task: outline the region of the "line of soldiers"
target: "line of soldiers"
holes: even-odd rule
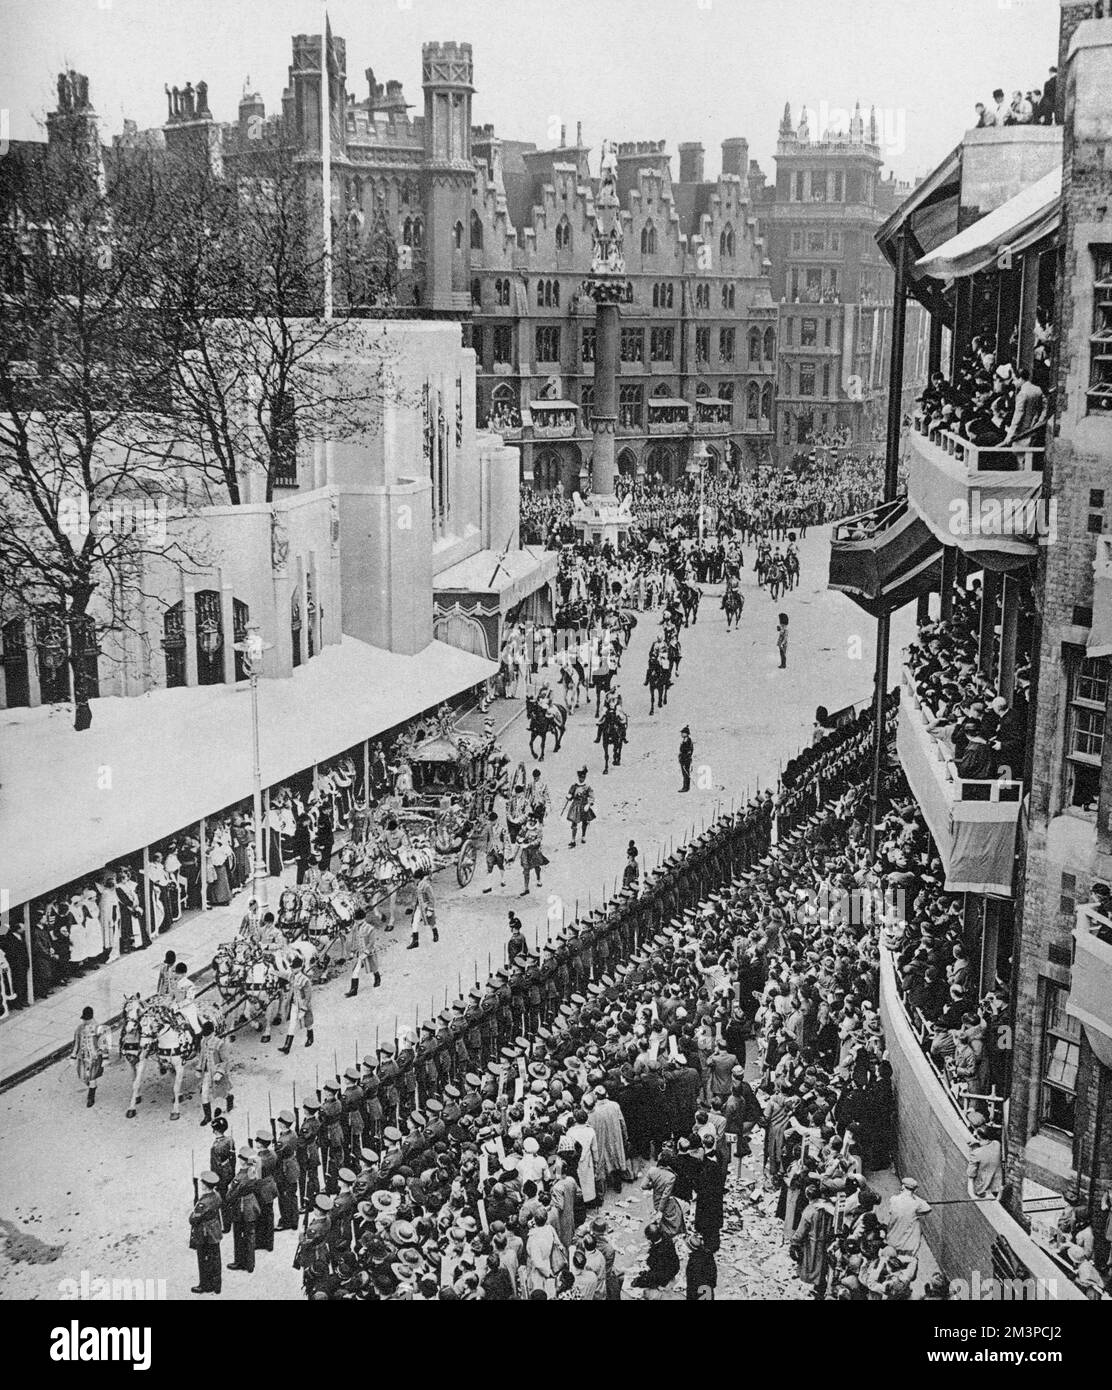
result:
[[[309,1292],[321,1284],[352,1249],[359,1205],[368,1202],[384,1211],[396,1202],[390,1180],[423,1167],[421,1157],[445,1142],[474,1142],[481,1112],[502,1097],[522,1063],[531,1059],[534,1039],[542,1043],[577,1026],[581,1012],[622,983],[634,967],[628,959],[664,940],[663,927],[709,885],[750,869],[769,849],[772,826],[772,797],[766,794],[732,817],[725,817],[647,876],[643,894],[621,893],[610,906],[561,933],[541,953],[522,956],[439,1017],[438,1026],[426,1025],[416,1046],[383,1047],[339,1078],[322,1086],[320,1103],[308,1100],[297,1138],[306,1222],[294,1262]]]
[[[237,1153],[227,1134],[227,1120],[216,1111],[209,1170],[199,1178],[203,1189],[190,1216],[191,1244],[198,1253],[199,1283],[194,1292],[221,1292],[220,1238],[231,1232],[235,1251],[230,1269],[252,1272],[256,1250],[273,1251],[275,1231],[292,1230],[305,1218],[294,1262],[310,1292],[351,1248],[359,1203],[389,1201],[390,1180],[402,1168],[417,1169],[420,1156],[440,1142],[473,1139],[484,1103],[500,1098],[520,1062],[530,1057],[533,1038],[545,1042],[575,1025],[582,1009],[621,984],[632,968],[630,958],[663,942],[662,929],[714,885],[751,870],[769,852],[776,809],[770,790],[714,824],[645,875],[643,890],[623,889],[608,906],[564,927],[539,951],[520,955],[422,1027],[419,1038],[386,1045],[322,1084],[294,1110],[282,1112]],[[825,773],[826,787],[847,777],[867,746],[867,730],[860,726],[838,731],[814,746],[817,765],[808,771]]]
[[[383,1199],[391,1177],[445,1138],[473,1137],[482,1104],[500,1096],[519,1060],[530,1057],[530,1034],[543,1040],[571,1026],[589,1000],[615,987],[632,969],[626,962],[710,883],[749,869],[766,852],[771,841],[773,808],[770,792],[722,819],[647,874],[640,895],[626,888],[609,905],[561,929],[541,951],[520,956],[422,1028],[419,1039],[383,1046],[323,1084],[294,1111],[285,1110],[236,1152],[224,1114],[215,1111],[209,1169],[203,1175],[190,1219],[190,1245],[197,1251],[199,1277],[193,1293],[222,1291],[221,1237],[233,1236],[232,1270],[254,1272],[256,1251],[273,1251],[275,1231],[298,1229],[299,1216],[306,1217],[294,1262],[310,1290],[351,1247],[358,1204]]]

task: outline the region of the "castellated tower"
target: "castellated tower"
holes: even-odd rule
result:
[[[471,191],[473,173],[471,151],[471,123],[473,63],[470,43],[434,42],[423,45],[424,135],[426,164],[423,177],[426,241],[426,290],[428,306],[434,309],[466,309],[470,306],[469,283]]]

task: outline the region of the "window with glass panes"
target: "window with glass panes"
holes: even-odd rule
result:
[[[621,385],[619,399],[619,422],[625,428],[638,429],[642,427],[644,410],[643,405],[643,388],[638,385]]]
[[[696,360],[702,364],[710,361],[710,329],[706,327],[701,327],[696,330],[695,341]]]
[[[817,320],[812,318],[805,318],[801,320],[800,343],[801,347],[813,346],[816,344],[817,334]]]
[[[623,328],[621,332],[620,347],[620,357],[623,362],[642,362],[644,355],[644,330],[639,328]]]
[[[493,348],[493,360],[497,363],[509,364],[512,360],[512,329],[508,326],[497,326],[492,330]]]
[[[672,360],[674,348],[674,334],[672,328],[655,328],[651,331],[650,340],[650,351],[652,362],[668,362]]]
[[[1080,1053],[1080,1023],[1066,1012],[1069,988],[1046,980],[1043,1014],[1043,1036],[1040,1079],[1039,1114],[1042,1123],[1071,1134],[1074,1128],[1077,1072]]]
[[[815,392],[815,381],[816,369],[814,363],[802,362],[799,367],[799,386],[798,395],[803,396],[813,396]]]
[[[1103,746],[1109,673],[1109,657],[1087,658],[1078,656],[1070,684],[1066,756],[1067,766],[1067,802],[1072,808],[1095,814],[1099,798],[1101,757]]]
[[[581,342],[581,360],[585,363],[591,363],[595,362],[596,338],[596,328],[583,328]]]
[[[1092,414],[1112,411],[1112,247],[1092,247],[1094,274],[1093,316],[1089,341],[1090,347],[1090,380],[1086,394],[1088,410]]]

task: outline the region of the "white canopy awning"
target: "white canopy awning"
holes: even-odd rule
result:
[[[964,230],[951,237],[915,263],[915,273],[946,281],[975,274],[994,265],[1005,250],[1016,254],[1053,232],[1059,223],[1062,181],[1061,169],[1057,168]]]
[[[464,594],[489,594],[498,596],[500,612],[505,613],[555,578],[558,564],[558,551],[523,548],[503,554],[490,549],[483,550],[439,573],[434,580],[435,599],[451,598]]]
[[[0,717],[0,737],[4,750],[4,794],[0,802],[0,862],[11,908],[67,884],[252,795],[253,782],[251,699],[247,683],[159,690],[129,698],[94,700],[92,728],[79,734],[71,728],[71,712],[53,707],[6,710]],[[394,727],[497,673],[496,664],[435,640],[415,656],[400,655],[345,637],[283,679],[261,679],[258,688],[262,784],[269,787]]]

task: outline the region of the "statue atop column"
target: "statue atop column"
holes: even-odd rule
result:
[[[626,271],[622,241],[621,214],[617,184],[617,148],[613,140],[603,140],[599,187],[595,202],[595,223],[593,235],[592,275],[625,275]]]
[[[207,82],[202,80],[198,82],[196,86],[197,108],[197,116],[207,116],[211,114],[208,109],[207,94]]]
[[[195,116],[194,97],[194,88],[191,82],[188,81],[182,93],[182,114],[187,119],[191,119]]]

